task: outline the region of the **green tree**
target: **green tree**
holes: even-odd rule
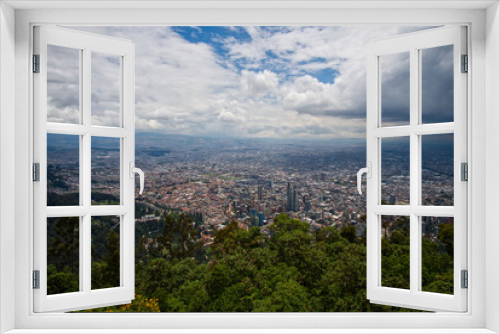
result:
[[[439,224],[438,235],[438,240],[444,245],[447,252],[451,257],[453,257],[454,251],[454,224],[452,223],[446,223],[444,224]]]
[[[109,287],[116,287],[120,286],[120,254],[119,235],[111,229],[108,235],[108,255],[103,259],[107,264],[107,269],[104,274],[103,277],[105,284]]]
[[[183,213],[176,220],[169,213],[165,219],[165,225],[162,234],[158,237],[158,241],[167,250],[167,257],[181,260],[190,257],[194,257],[196,253],[202,246],[202,242],[198,241],[197,233],[195,227],[194,221]]]
[[[47,259],[48,264],[47,269],[47,294],[54,294],[72,292],[79,290],[79,218],[75,217],[63,217],[57,219],[51,223],[47,224],[47,236],[48,240]]]
[[[54,264],[57,270],[61,271],[66,267],[68,267],[71,273],[77,273],[79,266],[79,217],[63,217],[57,219],[54,224],[54,230],[51,239],[49,236],[48,261],[50,264]]]
[[[340,235],[351,243],[355,243],[357,238],[357,231],[355,226],[343,226],[340,231]]]

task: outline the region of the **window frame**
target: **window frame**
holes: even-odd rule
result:
[[[460,271],[467,269],[467,256],[466,247],[460,247],[467,244],[466,230],[467,226],[467,190],[468,182],[461,181],[460,164],[467,163],[467,133],[466,129],[467,103],[467,81],[468,73],[461,73],[461,55],[467,54],[466,27],[451,25],[372,41],[367,47],[367,158],[371,176],[367,180],[367,223],[369,227],[367,235],[367,295],[371,302],[378,304],[400,306],[432,311],[445,310],[461,312],[467,310],[467,291],[461,287]],[[431,293],[422,290],[422,233],[421,220],[423,216],[454,217],[454,262],[453,294]],[[454,120],[450,122],[422,123],[422,70],[422,50],[439,47],[445,45],[453,45],[453,80]],[[453,134],[454,206],[431,206],[422,204],[422,141],[423,135]],[[381,218],[385,216],[407,216],[409,220],[410,237],[409,288],[404,289],[382,286],[382,269]],[[409,53],[409,120],[407,124],[385,126],[382,122],[382,56]],[[385,205],[381,202],[382,196],[382,144],[386,138],[408,138],[409,152],[409,205]]]
[[[40,181],[33,184],[34,196],[34,269],[39,270],[40,276],[40,288],[35,290],[34,309],[40,312],[63,310],[79,310],[91,305],[127,304],[134,298],[135,276],[134,254],[127,248],[134,245],[134,227],[135,179],[130,178],[132,166],[135,162],[135,89],[134,84],[135,46],[131,41],[58,27],[48,27],[43,25],[34,27],[34,52],[40,56],[40,71],[33,76],[34,81],[34,161],[40,164]],[[78,292],[47,295],[47,218],[79,217],[79,288]],[[49,44],[78,51],[80,93],[79,100],[79,123],[75,124],[47,122],[47,102],[48,48]],[[61,134],[79,136],[79,206],[47,206],[47,134]],[[91,284],[91,244],[91,218],[99,216],[117,216],[120,220],[120,282],[119,286],[103,289],[92,289]],[[91,69],[93,53],[116,56],[120,59],[119,72],[120,105],[119,110],[120,121],[118,126],[96,126],[91,123]],[[119,185],[120,201],[119,205],[91,205],[92,138],[105,138],[119,139],[120,165]]]
[[[167,323],[172,331],[177,328],[206,329],[224,329],[245,328],[264,329],[301,328],[300,332],[322,329],[362,328],[367,332],[377,332],[377,328],[399,328],[396,332],[403,332],[405,328],[421,328],[423,333],[431,329],[469,328],[468,332],[487,333],[486,327],[496,330],[500,325],[496,319],[500,298],[494,294],[490,299],[484,290],[498,284],[498,259],[487,260],[492,266],[487,273],[485,258],[486,251],[498,251],[499,234],[489,234],[490,248],[485,247],[486,231],[499,232],[498,228],[485,224],[485,217],[495,218],[495,210],[485,212],[486,193],[493,194],[489,201],[499,200],[498,192],[495,187],[499,182],[496,176],[491,186],[485,189],[484,174],[486,156],[483,145],[489,145],[483,130],[487,127],[486,116],[491,117],[498,122],[498,118],[492,111],[488,113],[485,107],[499,107],[493,89],[500,86],[494,71],[489,80],[493,88],[487,87],[491,95],[486,92],[486,80],[485,62],[498,68],[499,57],[495,50],[486,50],[485,43],[495,48],[500,42],[491,40],[492,36],[498,38],[498,31],[487,32],[485,25],[487,13],[493,29],[499,27],[498,8],[494,8],[488,13],[483,9],[408,9],[377,9],[375,14],[374,9],[307,9],[299,8],[277,9],[263,9],[264,5],[256,5],[249,9],[211,9],[210,13],[202,9],[148,9],[140,11],[129,9],[121,9],[104,12],[88,9],[41,10],[37,9],[16,11],[15,33],[16,37],[16,80],[15,117],[16,139],[15,152],[24,152],[15,156],[16,175],[15,228],[15,328],[22,329],[71,329],[123,329],[135,328],[141,320],[143,329],[164,328]],[[468,195],[471,200],[468,204],[468,234],[471,238],[468,247],[469,288],[468,293],[469,306],[467,313],[402,314],[348,314],[344,313],[328,314],[317,313],[312,315],[292,313],[282,314],[120,314],[33,314],[31,282],[32,255],[32,184],[29,177],[31,167],[33,122],[32,117],[32,77],[29,73],[33,24],[81,25],[328,25],[358,24],[363,25],[391,24],[398,25],[402,22],[406,25],[427,25],[460,24],[468,26],[470,65],[468,104],[468,132],[473,134],[468,140],[468,151],[470,155],[470,177]],[[499,150],[499,141],[496,134],[488,148]],[[490,159],[497,161],[499,154],[495,152]],[[485,299],[491,308],[486,311]],[[2,251],[2,261],[7,255]],[[498,172],[498,164],[492,170]]]

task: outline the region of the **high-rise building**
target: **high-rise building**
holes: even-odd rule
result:
[[[289,211],[293,211],[293,190],[292,186],[290,182],[288,182],[287,187],[287,201],[286,210]]]
[[[304,202],[304,210],[305,212],[309,212],[311,209],[311,202],[309,196],[310,195],[306,195],[303,200]]]
[[[299,210],[299,199],[298,192],[299,191],[295,190],[293,192],[293,204],[292,211],[294,212],[298,212]]]
[[[264,214],[263,212],[259,212],[258,215],[259,226],[263,226],[264,224]]]
[[[299,198],[298,191],[292,186],[290,182],[289,182],[287,186],[287,211],[298,212],[299,210]]]
[[[258,188],[258,199],[260,202],[263,198],[263,186],[259,185]]]
[[[389,204],[391,205],[395,205],[397,201],[397,199],[396,195],[392,194],[390,195]]]
[[[251,225],[254,226],[259,226],[259,219],[257,215],[257,211],[254,209],[252,209],[251,212]]]

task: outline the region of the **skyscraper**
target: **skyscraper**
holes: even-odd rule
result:
[[[263,186],[259,185],[258,188],[258,199],[260,202],[263,198]]]
[[[293,204],[292,211],[294,212],[298,212],[299,210],[299,199],[298,192],[297,190],[293,190]]]
[[[292,186],[290,182],[288,182],[287,187],[287,201],[286,210],[289,211],[293,211],[293,190]]]
[[[251,225],[254,226],[259,226],[259,219],[257,215],[257,211],[256,209],[252,209],[251,212]]]
[[[264,214],[263,212],[259,212],[258,215],[259,226],[263,226],[264,224]]]
[[[304,211],[309,212],[311,209],[311,203],[309,195],[305,195],[303,199],[304,203]]]
[[[392,194],[390,195],[389,204],[391,205],[395,205],[397,203],[397,199],[396,195]]]

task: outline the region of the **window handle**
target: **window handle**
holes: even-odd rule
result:
[[[134,165],[134,162],[130,162],[129,165],[130,178],[133,179],[134,179],[136,173],[139,174],[140,184],[140,189],[139,194],[142,195],[144,188],[144,173],[140,168],[136,168]]]
[[[367,178],[371,178],[371,162],[368,162],[368,166],[364,168],[361,168],[357,173],[357,189],[360,195],[362,194],[362,174],[365,173],[367,174]]]

